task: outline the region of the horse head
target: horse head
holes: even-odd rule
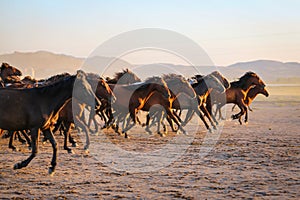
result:
[[[87,80],[87,76],[84,71],[80,70],[78,70],[76,75],[76,79],[74,85],[73,93],[73,97],[74,97],[90,106],[95,107],[95,104],[94,104],[96,101],[96,106],[102,105],[101,104],[99,100],[92,89],[92,88],[88,81]]]
[[[230,87],[230,83],[220,72],[216,71],[215,71],[211,73],[213,75],[222,83],[226,90],[227,89]]]
[[[0,73],[3,80],[4,81],[5,81],[7,77],[12,76],[22,76],[22,72],[16,68],[11,66],[7,63],[2,63],[1,67],[0,68]]]
[[[100,98],[107,99],[107,100],[112,102],[113,104],[116,100],[116,98],[113,92],[109,86],[104,79],[100,78],[98,82],[98,83],[96,91],[96,95]]]
[[[214,76],[215,75],[210,74],[203,77],[203,78],[208,88],[210,88],[214,89],[220,93],[221,93],[225,92],[225,88],[223,84],[219,81],[219,79]]]

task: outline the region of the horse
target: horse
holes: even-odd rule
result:
[[[116,98],[114,94],[109,86],[105,80],[96,74],[90,73],[89,73],[87,77],[88,82],[90,83],[95,93],[99,100],[100,100],[101,104],[96,110],[92,108],[89,117],[87,126],[90,127],[92,121],[94,122],[95,128],[95,132],[98,132],[98,127],[97,122],[94,115],[98,114],[104,121],[105,125],[107,124],[108,118],[105,113],[104,110],[110,109],[110,104],[116,100]]]
[[[216,101],[215,96],[217,96],[221,97],[222,95],[218,91],[214,90],[212,90],[210,94],[207,97],[205,101],[206,106],[206,109],[212,118],[214,122],[218,125],[218,122],[215,117],[212,113],[212,106],[214,101]],[[215,71],[210,74],[214,76],[223,84],[223,85],[225,89],[228,89],[230,87],[230,83],[228,79],[222,75],[219,71]],[[222,98],[225,98],[225,94],[224,97]]]
[[[227,103],[232,103],[237,104],[240,109],[240,111],[238,114],[232,115],[232,119],[239,119],[239,123],[242,124],[241,119],[240,117],[246,113],[244,122],[247,123],[248,121],[248,111],[244,101],[245,98],[250,89],[254,86],[263,87],[265,87],[265,84],[256,73],[249,71],[251,72],[247,72],[241,77],[240,77],[238,81],[230,82],[231,86],[227,89],[225,93],[226,95],[226,99],[220,98],[218,101],[217,107],[215,112],[215,116],[219,112],[219,119],[223,118],[221,112],[221,108]]]
[[[52,146],[53,152],[49,174],[53,175],[57,162],[56,163],[57,153],[57,144],[50,128],[57,114],[65,104],[67,102],[72,98],[72,94],[76,97],[88,101],[94,101],[97,99],[86,79],[86,74],[82,71],[78,69],[77,74],[66,78],[56,83],[41,87],[13,89],[9,88],[0,88],[0,111],[4,113],[0,115],[0,129],[15,131],[20,130],[30,130],[32,145],[32,150],[31,154],[27,159],[15,164],[13,169],[20,169],[27,166],[38,153],[38,143],[41,129],[45,135],[49,138]]]
[[[3,82],[6,83],[7,83],[8,79],[12,79],[10,78],[13,77],[22,76],[22,72],[18,69],[12,66],[11,66],[7,63],[2,63],[1,67],[0,68],[0,76]]]
[[[269,95],[269,94],[265,87],[255,86],[253,87],[249,90],[245,99],[244,98],[244,102],[247,106],[250,112],[254,111],[250,108],[250,105],[255,98],[258,94],[262,94],[266,97],[270,96]],[[233,111],[236,105],[235,103],[232,108],[232,112]]]
[[[171,126],[172,131],[176,132],[173,126],[173,121],[179,126],[181,125],[178,123],[183,121],[180,118],[176,113],[177,112],[172,112],[172,116],[168,110],[170,106],[172,110],[173,109],[184,109],[181,104],[181,101],[177,97],[183,94],[196,101],[196,94],[194,90],[184,77],[180,75],[174,74],[165,74],[162,78],[166,83],[170,91],[171,95],[171,99],[166,99],[159,93],[151,96],[147,101],[145,105],[142,110],[145,111],[150,111],[148,115],[147,114],[146,129],[145,129],[149,134],[151,131],[149,128],[150,116],[156,116],[158,122],[157,133],[162,136],[164,136],[160,131],[160,122],[164,127],[164,131],[166,134],[166,126],[162,123],[162,119],[166,117],[166,118]],[[173,116],[176,116],[176,121],[172,120]],[[155,106],[159,104],[161,106]]]
[[[75,124],[85,132],[86,138],[86,144],[84,148],[87,152],[90,144],[88,135],[89,131],[88,124],[85,123],[84,116],[84,109],[86,108],[86,104],[75,98],[68,102],[59,113],[59,117],[58,122],[56,126],[56,130],[61,124],[63,128],[64,138],[64,150],[68,150],[68,154],[73,152],[67,145],[67,140],[69,139],[73,147],[76,146],[76,141],[71,137],[70,132],[71,124]],[[95,75],[87,74],[87,80],[94,92],[95,87],[95,93],[96,97],[100,100],[99,104],[101,104],[101,99],[106,99],[110,101],[114,101],[115,97],[108,85],[103,79]],[[95,108],[88,104],[92,108],[90,113],[94,113]],[[95,123],[96,126],[96,122]]]
[[[120,85],[127,85],[140,82],[142,81],[139,77],[130,70],[128,69],[123,69],[123,71],[115,73],[114,77],[112,79],[107,77],[106,80],[106,81],[109,85],[109,87],[113,90],[115,85],[117,84]],[[102,104],[98,110],[96,110],[96,113],[103,119],[105,123],[103,127],[101,128],[109,128],[114,120],[111,107],[111,102],[106,99],[101,99],[101,102]],[[137,120],[139,121],[138,117]]]
[[[207,96],[211,93],[212,90],[217,90],[220,94],[224,92],[225,90],[224,86],[223,85],[214,75],[210,74],[205,76],[200,75],[196,75],[195,77],[197,81],[197,82],[193,83],[192,86],[195,91],[197,95],[198,104],[197,106],[201,109],[204,114],[209,120],[213,128],[216,129],[216,126],[212,120],[210,115],[206,109],[204,105],[206,101]],[[194,113],[195,112],[203,122],[207,130],[211,132],[211,129],[207,123],[204,117],[200,111],[199,109],[189,109],[185,119],[182,125],[186,125],[191,119]],[[189,102],[192,101],[188,99],[185,101]]]
[[[130,115],[129,122],[131,119],[133,124],[127,123],[126,127],[124,127],[122,132],[125,134],[125,138],[128,138],[127,131],[135,125],[137,121],[137,112],[143,108],[146,102],[156,91],[162,94],[164,97],[169,98],[170,96],[170,92],[165,82],[162,78],[154,76],[154,77],[149,78],[144,82],[128,85],[120,85],[118,84],[111,86],[114,87],[113,91],[116,97],[116,102],[111,105],[115,112],[114,117],[116,118],[116,122],[117,126],[115,130],[118,134],[118,125],[121,120],[129,114]]]

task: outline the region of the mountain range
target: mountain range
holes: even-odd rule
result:
[[[75,73],[77,69],[79,69],[86,65],[96,66],[99,63],[114,63],[113,67],[108,68],[108,70],[101,69],[101,66],[97,66],[96,73],[105,72],[105,74],[110,76],[115,72],[119,71],[122,69],[130,67],[131,65],[125,61],[119,59],[104,57],[95,57],[87,60],[84,58],[80,58],[62,54],[57,54],[45,51],[38,51],[36,52],[16,52],[9,54],[0,55],[0,62],[6,62],[22,71],[24,76],[29,75],[39,79],[48,77],[62,72]],[[147,77],[151,71],[153,72],[154,66],[158,66],[157,70],[165,73],[172,69],[171,71],[178,71],[182,73],[186,76],[193,76],[196,72],[204,74],[208,73],[217,69],[226,77],[230,80],[236,79],[244,74],[245,72],[250,71],[256,72],[263,80],[269,83],[300,83],[300,63],[294,62],[284,62],[269,60],[254,60],[256,61],[240,62],[227,66],[220,66],[216,67],[206,66],[199,66],[195,68],[190,66],[176,65],[165,63],[152,64],[148,66],[146,65],[142,68],[138,68],[135,66],[137,70],[137,74],[143,78]]]

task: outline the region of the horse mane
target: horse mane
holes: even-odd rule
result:
[[[114,76],[115,77],[111,79],[111,78],[108,77],[107,79],[106,77],[107,83],[115,84],[119,83],[120,84],[128,84],[137,82],[141,82],[141,79],[138,77],[131,71],[128,68],[124,69],[120,72],[116,72]],[[134,77],[133,79],[131,78]],[[118,81],[121,80],[123,81]],[[125,80],[124,78],[125,76]]]
[[[256,73],[249,71],[250,72],[246,72],[243,76],[238,79],[240,80],[234,81],[230,83],[231,87],[238,88],[244,88],[247,80],[251,77],[257,77],[259,79],[258,75]]]
[[[65,82],[70,80],[71,79],[76,77],[76,75],[71,75],[67,73],[63,73],[63,74],[53,76],[48,79],[52,78],[52,79],[50,82],[49,80],[47,84],[44,84],[38,87],[32,88],[28,88],[31,89],[35,89],[41,92],[41,93],[45,93],[50,89],[54,87],[55,87],[60,84],[63,85],[62,82]],[[58,79],[53,79],[56,78]],[[69,75],[66,75],[67,74]]]
[[[42,86],[46,85],[50,85],[54,83],[58,82],[63,79],[67,77],[68,77],[72,76],[68,73],[61,73],[63,74],[54,75],[49,78],[45,79],[39,80],[39,82],[43,82]]]
[[[176,74],[172,73],[170,74],[165,74],[163,75],[163,79],[165,82],[172,83],[188,83],[188,81],[181,75]]]

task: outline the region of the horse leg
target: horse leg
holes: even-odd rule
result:
[[[253,112],[252,107],[251,109],[250,105],[248,105],[248,110],[252,112]]]
[[[196,114],[197,114],[204,124],[206,128],[209,132],[213,132],[212,131],[205,119],[201,112],[199,108],[195,109]]]
[[[146,117],[146,121],[145,126],[146,126],[145,130],[150,134],[152,134],[152,130],[151,132],[149,125],[150,121],[150,114],[148,113]]]
[[[201,105],[200,108],[204,114],[208,119],[210,122],[212,127],[216,130],[217,128],[212,119],[210,114],[208,112],[205,106],[203,105]]]
[[[25,160],[15,164],[14,167],[14,169],[20,169],[27,166],[31,161],[35,156],[36,158],[36,156],[38,152],[38,144],[40,132],[39,128],[34,128],[30,130],[31,135],[32,151],[30,156]]]
[[[16,134],[19,141],[20,142],[23,144],[27,143],[26,142],[26,140],[22,138],[21,134],[20,136],[21,131],[17,131]]]
[[[64,130],[64,150],[67,150],[68,153],[73,153],[72,149],[69,148],[67,144],[68,142],[68,140],[70,136],[70,131],[71,123],[69,122],[66,123],[66,128]]]
[[[57,143],[55,139],[53,134],[50,129],[47,129],[43,131],[45,135],[47,135],[52,146],[53,152],[53,154],[51,162],[51,166],[49,167],[49,171],[48,171],[50,175],[53,175],[55,171],[55,168],[57,164],[56,159],[57,161]]]
[[[14,151],[18,151],[18,150],[13,144],[14,137],[16,133],[16,131],[9,131],[10,138],[8,148],[12,149]]]
[[[169,107],[165,107],[165,111],[166,109],[167,114],[170,118],[171,119],[177,124],[179,130],[180,129],[183,133],[184,134],[188,134],[186,132],[180,124],[176,117],[174,116],[172,111]]]
[[[225,120],[225,119],[222,115],[221,108],[225,105],[221,104],[217,104],[216,111],[215,110],[215,115],[216,117],[218,112],[219,114],[219,120]]]
[[[232,119],[239,119],[239,122],[242,126],[241,117],[242,116],[243,116],[247,108],[243,101],[241,100],[237,102],[238,107],[240,108],[240,112],[238,114],[232,115]]]
[[[84,151],[85,149],[88,153],[89,146],[90,144],[89,133],[88,128],[85,124],[85,123],[80,120],[78,116],[75,116],[74,119],[74,123],[84,131],[86,136],[86,145],[84,147]]]
[[[246,106],[245,111],[245,119],[244,121],[247,125],[248,121],[248,110]]]
[[[24,129],[22,132],[21,130],[21,134],[25,137],[25,139],[28,145],[29,151],[31,148],[31,141],[26,131]]]

